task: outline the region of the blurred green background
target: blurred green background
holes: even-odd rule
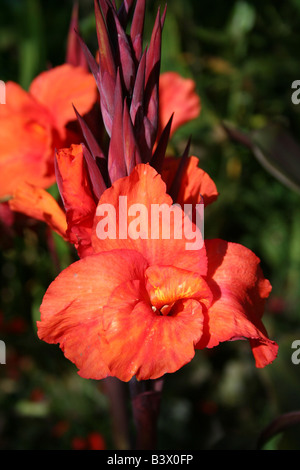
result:
[[[198,352],[194,360],[176,373],[166,377],[159,426],[159,449],[223,449],[238,450],[255,449],[260,434],[269,423],[283,413],[300,410],[300,366],[292,363],[292,342],[300,338],[300,154],[300,107],[291,102],[291,83],[300,78],[299,48],[300,44],[300,0],[273,1],[172,0],[169,4],[163,36],[162,71],[175,70],[194,79],[202,104],[201,116],[178,131],[172,141],[173,151],[179,155],[192,134],[192,153],[200,158],[201,165],[217,183],[220,199],[205,211],[205,238],[219,237],[246,245],[261,258],[263,270],[274,287],[267,305],[264,321],[270,336],[279,343],[279,355],[275,362],[262,370],[256,369],[248,342],[225,343],[213,350]],[[50,346],[38,340],[35,326],[43,293],[58,273],[75,256],[69,246],[47,231],[46,226],[21,218],[9,229],[1,228],[0,339],[5,341],[7,349],[6,365],[0,365],[0,449],[66,449],[89,448],[89,435],[100,433],[109,449],[114,449],[115,439],[109,409],[109,401],[101,382],[80,379],[73,365],[66,360],[57,346]],[[26,89],[34,77],[41,71],[64,62],[66,41],[73,1],[1,0],[0,31],[0,79],[17,81]],[[91,50],[97,50],[92,0],[80,0],[80,30]],[[263,449],[300,449],[299,425],[293,425],[267,442]],[[250,148],[229,137],[223,127],[224,122],[253,139],[258,136],[264,142],[257,153],[257,142]],[[164,3],[148,0],[145,35],[148,41],[158,6]],[[277,175],[285,175],[285,185],[274,176],[274,167]],[[275,126],[275,134],[268,131],[270,125]],[[56,248],[50,253],[49,246]]]

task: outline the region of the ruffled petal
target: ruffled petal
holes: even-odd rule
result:
[[[107,251],[119,248],[136,250],[143,254],[150,264],[170,265],[205,275],[207,268],[205,250],[202,234],[196,227],[187,236],[189,224],[188,218],[179,206],[172,206],[172,199],[166,193],[166,186],[157,172],[149,164],[139,164],[128,177],[118,179],[113,185],[102,194],[97,207],[92,236],[92,244],[95,252]],[[164,210],[159,213],[160,207]],[[172,215],[173,208],[175,216]]]
[[[185,204],[190,204],[195,205],[200,203],[202,195],[204,205],[205,207],[215,201],[218,197],[219,193],[214,182],[206,172],[199,167],[199,158],[192,156],[188,158],[177,199],[177,202],[182,205]],[[165,158],[162,174],[162,177],[167,186],[167,190],[169,190],[171,186],[177,170],[180,163],[180,159],[172,157]]]
[[[160,131],[165,127],[174,112],[171,130],[171,135],[182,125],[198,117],[201,110],[201,106],[200,99],[195,90],[196,86],[195,82],[191,79],[184,78],[175,72],[166,72],[161,74],[159,84],[159,109]]]
[[[0,198],[8,197],[12,195],[19,184],[25,182],[34,184],[41,187],[48,187],[55,181],[54,168],[54,155],[53,151],[54,141],[54,136],[52,132],[52,118],[50,114],[25,91],[18,85],[9,81],[6,85],[6,105],[0,106]]]
[[[249,339],[255,359],[257,367],[264,367],[276,358],[278,348],[277,344],[269,339],[265,328],[261,320],[263,314],[265,302],[271,290],[270,282],[263,276],[259,260],[253,252],[241,245],[217,239],[205,241],[208,259],[208,269],[207,282],[214,296],[214,301],[208,312],[202,338],[196,348],[212,347],[224,341],[243,339]]]
[[[141,281],[131,281],[119,286],[113,293],[104,309],[106,339],[111,348],[104,350],[104,357],[109,366],[111,374],[124,381],[129,381],[134,375],[139,380],[155,379],[165,374],[174,372],[193,359],[195,352],[194,346],[202,334],[203,317],[201,304],[195,300],[179,300],[171,316],[157,315],[151,307],[147,294]]]
[[[170,266],[151,266],[145,271],[146,285],[152,305],[159,309],[164,306],[173,304],[180,299],[195,299],[202,303],[208,308],[212,300],[212,294],[206,282],[199,274]]]
[[[90,111],[96,101],[97,95],[97,89],[95,81],[92,74],[86,72],[84,68],[80,67],[75,67],[69,64],[63,64],[42,73],[35,78],[31,84],[29,91],[31,95],[49,111],[53,117],[56,129],[60,132],[61,138],[65,139],[65,127],[68,122],[76,120],[76,116],[72,105],[74,105],[79,113],[83,115]]]
[[[121,284],[132,279],[141,279],[147,266],[146,262],[141,254],[131,251],[117,250],[109,253],[101,253],[84,258],[73,264],[63,271],[50,286],[45,295],[40,309],[41,313],[41,321],[37,322],[39,338],[49,343],[59,343],[64,355],[77,366],[79,375],[85,378],[100,379],[112,374],[107,364],[107,356],[112,354],[110,345],[105,338],[105,332],[103,324],[103,308],[112,293]],[[126,341],[122,338],[123,343],[127,345],[127,339],[125,335]]]
[[[13,198],[8,202],[11,210],[22,213],[37,220],[43,221],[49,225],[51,229],[56,232],[65,239],[67,239],[66,231],[67,227],[66,217],[64,212],[60,207],[55,199],[45,190],[41,188],[38,188],[30,184],[23,183],[23,184],[19,186],[15,193]]]

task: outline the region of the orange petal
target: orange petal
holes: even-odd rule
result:
[[[202,195],[203,198],[204,206],[210,204],[216,200],[218,196],[218,192],[215,184],[208,174],[205,171],[198,167],[199,159],[192,155],[188,160],[177,199],[177,202],[182,205],[185,203],[194,205],[200,203]],[[164,162],[164,166],[162,172],[162,179],[166,182],[168,190],[169,190],[177,170],[180,163],[180,159],[172,157],[167,157]]]
[[[23,184],[19,186],[15,193],[13,198],[9,202],[10,208],[14,211],[22,213],[37,220],[46,222],[51,228],[53,230],[66,239],[67,238],[66,233],[67,226],[65,214],[59,206],[56,200],[44,189],[35,187],[30,184],[23,183]]]
[[[18,185],[25,181],[43,187],[48,187],[55,181],[53,160],[54,156],[53,149],[52,119],[48,112],[39,104],[25,91],[18,85],[9,81],[6,85],[6,105],[0,106],[0,198],[11,196],[14,192]]]
[[[169,265],[204,274],[206,273],[206,257],[204,247],[199,249],[202,239],[202,235],[198,229],[196,233],[199,243],[195,249],[191,249],[190,243],[187,239],[182,224],[186,222],[184,213],[181,208],[172,206],[172,200],[166,193],[166,187],[159,174],[149,164],[141,164],[136,166],[129,176],[119,179],[108,189],[102,194],[97,207],[92,236],[92,244],[95,252],[107,251],[115,249],[133,249],[143,254],[150,264]],[[108,225],[109,237],[103,227],[105,221]],[[104,213],[107,207],[109,205],[108,215]],[[175,209],[175,217],[172,216],[172,209]],[[164,209],[159,215],[158,212],[160,208]]]
[[[106,340],[103,325],[103,306],[107,303],[112,292],[121,284],[132,279],[141,279],[147,264],[144,259],[139,253],[121,250],[115,252],[101,253],[84,258],[73,264],[63,271],[49,287],[44,297],[41,307],[41,321],[37,322],[39,338],[49,343],[59,343],[66,357],[75,364],[79,370],[79,375],[85,378],[101,379],[110,374],[104,353],[110,356],[111,346]],[[126,344],[124,337],[120,339]]]
[[[53,118],[56,129],[60,132],[61,138],[65,138],[65,126],[68,122],[76,120],[74,110],[72,104],[76,107],[77,111],[82,115],[90,111],[97,98],[96,84],[92,74],[86,72],[84,68],[80,67],[75,67],[69,64],[64,64],[42,73],[33,80],[29,90],[30,94],[50,112]]]
[[[158,378],[165,374],[174,372],[189,362],[194,357],[195,351],[194,345],[202,334],[203,317],[201,303],[191,299],[178,301],[172,316],[157,315],[152,309],[146,294],[140,281],[132,281],[125,283],[117,288],[111,296],[107,305],[104,309],[106,339],[111,348],[104,351],[104,357],[109,366],[111,374],[124,381],[128,381],[135,375],[138,380],[145,380]]]
[[[198,117],[200,113],[201,107],[200,99],[195,91],[196,85],[192,79],[185,79],[175,72],[168,72],[161,74],[159,84],[159,105],[160,133],[165,126],[174,112],[174,115],[171,130],[171,135],[182,125]]]
[[[267,333],[261,319],[264,309],[265,301],[271,290],[270,282],[264,278],[256,255],[244,246],[219,240],[208,240],[206,244],[208,260],[208,269],[207,282],[214,296],[214,302],[208,311],[208,317],[207,326],[197,347],[201,349],[205,347],[212,347],[223,341],[242,339],[249,339],[256,362],[256,367],[263,367],[273,361],[277,354],[278,347],[276,343],[268,338]]]
[[[96,209],[96,204],[90,188],[90,183],[84,161],[83,150],[81,145],[73,145],[69,148],[61,149],[56,153],[58,181],[59,187],[64,204],[68,226],[67,234],[71,243],[73,243],[78,251],[80,258],[93,252],[91,245],[91,235],[94,217]]]

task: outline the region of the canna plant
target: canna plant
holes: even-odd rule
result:
[[[160,82],[161,42],[166,10],[157,13],[149,45],[143,49],[143,31],[146,1],[125,0],[119,9],[111,0],[95,0],[95,15],[99,50],[97,56],[93,55],[77,33],[78,39],[98,89],[101,122],[107,135],[103,140],[94,133],[97,123],[90,125],[74,105],[75,112],[84,140],[56,150],[55,163],[56,179],[63,204],[63,208],[42,188],[26,184],[19,187],[10,203],[11,208],[43,220],[76,247],[80,259],[63,271],[49,287],[42,302],[38,333],[39,338],[49,343],[58,343],[67,358],[76,365],[81,376],[98,380],[113,377],[131,384],[133,409],[136,422],[139,448],[153,448],[163,379],[169,373],[173,373],[192,360],[197,350],[217,346],[220,342],[248,339],[257,367],[264,367],[272,362],[277,354],[277,344],[269,338],[262,321],[265,301],[271,290],[270,282],[264,278],[258,257],[246,247],[219,239],[204,240],[200,248],[187,250],[185,237],[175,237],[174,222],[160,217],[157,238],[151,237],[148,215],[153,204],[164,205],[171,211],[176,206],[182,224],[186,217],[182,207],[187,201],[193,208],[192,218],[196,234],[194,212],[199,204],[211,204],[219,195],[213,180],[198,165],[198,158],[189,155],[189,141],[181,158],[168,157],[168,142],[175,129],[200,111],[200,102],[190,90],[190,83],[171,73]],[[141,204],[148,210],[139,219],[144,229],[136,239],[129,236],[99,237],[99,208],[109,204],[120,214],[120,197],[126,197],[130,205]],[[167,222],[170,226],[170,236],[167,240],[162,234]],[[115,221],[115,234],[120,234],[120,215]],[[186,95],[191,99],[190,106],[182,106]],[[133,217],[126,213],[128,227]]]

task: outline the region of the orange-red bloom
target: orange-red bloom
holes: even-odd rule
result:
[[[87,113],[91,108],[96,100],[97,92],[93,76],[80,67],[75,67],[69,64],[65,64],[42,73],[33,80],[28,93],[15,83],[9,81],[6,85],[6,104],[0,107],[0,199],[11,197],[17,187],[24,182],[33,184],[38,187],[48,187],[55,182],[54,163],[54,152],[57,147],[68,146],[71,142],[78,143],[78,137],[75,133],[68,129],[67,124],[77,119],[72,104],[83,114]]]
[[[185,238],[176,239],[172,230],[170,239],[159,238],[152,240],[151,236],[135,239],[99,239],[97,235],[99,216],[95,215],[91,238],[94,254],[86,256],[63,271],[47,290],[41,306],[41,320],[38,324],[38,336],[49,343],[59,343],[66,357],[76,364],[80,375],[86,378],[101,379],[107,376],[115,376],[124,381],[128,381],[135,375],[139,380],[156,378],[179,369],[194,358],[195,348],[213,347],[224,340],[249,339],[257,367],[263,367],[275,359],[278,345],[269,339],[261,320],[265,300],[271,289],[270,283],[263,277],[257,257],[245,247],[220,240],[210,240],[198,251],[186,250]],[[118,208],[119,196],[128,196],[128,205],[141,202],[147,207],[154,203],[172,205],[172,199],[166,194],[166,187],[158,173],[148,165],[139,164],[129,176],[118,180],[100,198],[99,205],[108,202]]]

